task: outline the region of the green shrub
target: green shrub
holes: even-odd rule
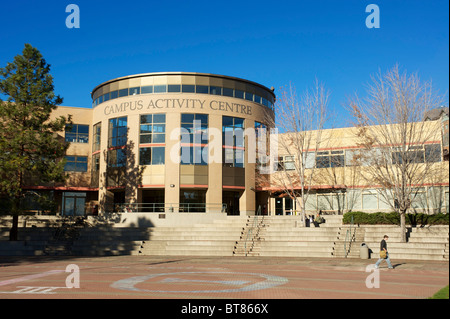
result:
[[[353,224],[379,225],[400,225],[400,215],[395,212],[388,213],[378,212],[374,213],[356,212],[346,212],[343,217],[343,224],[351,224],[353,216]],[[431,215],[420,213],[414,214],[406,214],[406,224],[411,225],[449,225],[449,214],[437,214]]]

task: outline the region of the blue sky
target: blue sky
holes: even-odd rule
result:
[[[214,73],[239,77],[260,83],[277,91],[290,82],[300,91],[312,86],[316,77],[331,91],[330,108],[337,114],[335,126],[344,126],[349,118],[342,106],[348,96],[356,92],[362,95],[371,75],[388,69],[398,63],[403,70],[418,73],[422,80],[432,80],[435,87],[441,94],[447,92],[449,84],[449,5],[447,0],[387,0],[243,1],[151,1],[116,1],[92,0],[18,1],[2,1],[0,25],[0,68],[22,51],[25,42],[38,48],[50,64],[55,83],[55,91],[63,97],[65,106],[91,107],[90,93],[95,86],[113,78],[139,73],[173,71]],[[80,7],[80,29],[68,29],[65,24],[66,16],[65,8],[72,2]],[[380,29],[366,28],[366,6],[373,3],[380,7]]]

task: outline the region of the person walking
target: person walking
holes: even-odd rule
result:
[[[376,269],[378,269],[380,264],[383,260],[386,260],[389,269],[394,269],[394,268],[391,263],[389,256],[389,254],[387,248],[387,240],[390,238],[386,235],[385,234],[380,244],[380,257],[376,263],[375,266]]]

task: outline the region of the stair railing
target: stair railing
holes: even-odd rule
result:
[[[354,223],[354,218],[355,217],[351,216],[351,220],[350,227],[346,232],[346,235],[344,243],[344,252],[345,258],[347,258],[350,248],[353,235],[352,234],[352,227]],[[347,251],[347,240],[349,243],[349,248]]]
[[[244,248],[245,256],[247,256],[249,251],[247,251],[247,243],[249,238],[253,238],[253,229],[257,228],[258,226],[258,216],[262,215],[261,214],[261,207],[259,204],[257,212],[254,217],[253,220],[252,226],[247,230],[246,238],[244,244]]]

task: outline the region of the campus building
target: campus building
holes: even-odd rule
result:
[[[66,141],[71,142],[67,155],[66,171],[69,176],[66,185],[36,186],[36,188],[54,191],[55,200],[61,203],[59,210],[64,215],[82,215],[86,213],[111,211],[124,212],[224,213],[229,215],[254,214],[261,200],[257,194],[255,182],[255,161],[249,161],[249,139],[244,135],[274,123],[273,105],[276,99],[273,90],[257,83],[233,77],[196,73],[149,73],[117,78],[101,84],[94,88],[91,94],[93,102],[92,108],[59,107],[54,116],[71,114],[73,125],[64,132]]]
[[[58,205],[57,213],[63,215],[94,215],[114,212],[148,214],[164,219],[169,216],[222,215],[253,215],[257,213],[271,215],[295,215],[299,209],[295,201],[283,190],[278,180],[283,172],[270,173],[263,184],[256,173],[260,164],[253,154],[261,144],[256,142],[260,129],[272,129],[275,122],[274,105],[276,98],[273,90],[255,82],[233,77],[200,73],[171,72],[140,74],[117,78],[100,84],[92,90],[92,108],[59,107],[52,116],[71,115],[73,124],[60,134],[70,144],[66,158],[66,170],[68,177],[66,184],[30,185],[30,189],[50,194]],[[307,212],[327,211],[341,213],[348,210],[375,211],[389,210],[388,204],[382,202],[373,186],[357,180],[355,165],[352,161],[357,147],[354,127],[325,130],[328,142],[315,151],[308,165],[320,172],[312,185],[307,204]],[[432,203],[434,211],[448,211],[448,175],[421,186],[421,199],[429,205],[439,192],[439,204]],[[440,155],[424,159],[442,163],[442,167],[448,169],[448,159],[442,149],[443,136],[438,134],[427,144]],[[296,158],[279,146],[275,166],[284,172],[293,169]],[[279,139],[287,138],[285,134],[280,134]],[[436,118],[429,123],[442,122]],[[428,148],[420,151],[427,155]]]

